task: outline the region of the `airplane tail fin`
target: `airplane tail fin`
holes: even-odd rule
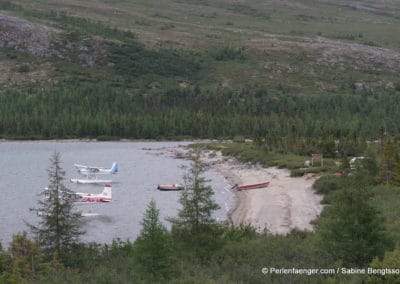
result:
[[[118,164],[115,162],[114,162],[111,168],[111,173],[114,174],[118,172]]]
[[[105,184],[104,189],[102,193],[102,197],[112,200],[112,186],[109,184]]]

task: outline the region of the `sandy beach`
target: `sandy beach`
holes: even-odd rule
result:
[[[296,228],[302,230],[312,230],[314,227],[309,223],[318,217],[322,209],[320,202],[323,197],[314,193],[312,186],[317,176],[309,175],[294,178],[290,177],[290,171],[286,169],[270,168],[264,168],[261,166],[244,164],[231,157],[223,157],[220,151],[210,151],[206,150],[201,152],[201,162],[205,165],[212,168],[222,174],[232,186],[236,184],[241,185],[258,183],[270,181],[269,187],[235,192],[236,198],[235,204],[229,214],[230,219],[234,225],[249,224],[256,228],[260,233],[264,231],[275,234],[285,234]],[[181,148],[175,150],[178,157],[182,157],[184,150]]]

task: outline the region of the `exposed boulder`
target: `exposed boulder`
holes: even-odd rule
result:
[[[19,18],[8,15],[4,12],[0,12],[0,47],[12,48],[21,51],[29,53],[31,55],[39,57],[49,57],[57,54],[57,51],[51,46],[60,32],[55,29],[43,25],[35,24]]]

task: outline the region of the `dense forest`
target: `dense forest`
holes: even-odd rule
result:
[[[64,32],[52,36],[46,46],[39,46],[35,52],[24,46],[4,47],[0,49],[0,58],[3,62],[16,64],[10,80],[3,82],[0,92],[0,136],[4,138],[31,139],[82,138],[117,139],[121,138],[176,139],[185,137],[200,138],[232,138],[238,134],[250,138],[271,135],[282,137],[293,136],[320,139],[364,138],[370,140],[378,139],[382,132],[393,135],[398,133],[398,113],[400,85],[396,76],[396,65],[388,62],[387,66],[370,66],[375,57],[352,62],[345,53],[342,58],[350,65],[336,63],[329,67],[319,62],[318,55],[300,50],[294,55],[270,51],[261,51],[242,46],[211,44],[208,48],[196,49],[183,49],[160,46],[151,48],[140,42],[135,33],[107,25],[103,22],[72,16],[62,11],[31,9],[20,3],[1,1],[1,7],[10,13],[59,29]],[[45,64],[48,69],[46,78],[17,81],[11,79],[27,76],[40,70]],[[19,40],[14,38],[5,38],[6,43]],[[252,68],[260,73],[246,75]],[[262,70],[258,70],[260,63],[265,64]],[[277,79],[267,79],[272,76]]]
[[[326,97],[317,95],[299,96],[289,94],[275,95],[269,94],[268,89],[260,87],[246,88],[237,91],[225,89],[220,92],[201,91],[199,87],[191,90],[173,89],[162,92],[130,94],[120,88],[102,82],[95,84],[74,81],[60,84],[50,89],[38,88],[34,86],[25,90],[2,90],[1,101],[1,120],[0,131],[3,137],[20,138],[96,138],[100,136],[122,138],[170,139],[178,137],[217,138],[231,138],[237,135],[253,138],[269,134],[282,137],[293,135],[300,137],[341,139],[351,137],[364,137],[368,139],[378,139],[382,130],[393,135],[399,133],[399,94],[395,92],[383,95],[366,94],[360,95],[333,95]]]

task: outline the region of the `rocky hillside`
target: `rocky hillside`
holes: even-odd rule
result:
[[[60,53],[54,48],[54,43],[58,41],[60,31],[47,26],[33,23],[23,19],[11,16],[3,12],[0,12],[0,48],[9,48],[24,52],[36,57],[49,57]]]
[[[297,1],[253,0],[232,2],[227,0],[108,1],[104,0],[55,2],[50,0],[0,0],[0,137],[34,138],[115,137],[164,139],[178,137],[232,137],[239,135],[250,137],[264,137],[269,132],[279,145],[298,136],[297,151],[312,151],[302,148],[303,137],[338,139],[348,138],[346,152],[355,154],[353,144],[365,140],[360,136],[375,140],[383,128],[387,133],[399,134],[400,53],[400,38],[396,36],[400,25],[399,2],[311,0]]]
[[[0,83],[18,84],[27,80],[50,81],[61,74],[54,74],[55,62],[68,62],[85,67],[114,72],[116,68],[109,68],[119,63],[110,59],[110,50],[108,43],[127,43],[133,38],[150,49],[169,48],[206,53],[216,60],[207,63],[207,72],[203,72],[195,78],[183,78],[183,85],[197,84],[210,86],[239,87],[246,82],[252,82],[274,88],[283,84],[290,92],[302,93],[385,90],[395,89],[399,83],[396,75],[400,70],[400,41],[390,33],[400,24],[399,5],[394,1],[388,1],[384,4],[367,1],[272,1],[262,2],[255,0],[231,4],[223,0],[215,2],[203,1],[165,1],[157,5],[151,1],[144,3],[136,3],[96,1],[65,1],[56,5],[49,1],[39,1],[33,6],[30,1],[2,1],[0,5],[4,10],[0,12],[0,48],[3,74],[0,78]],[[61,76],[68,76],[68,71],[63,71]],[[132,38],[128,37],[125,32],[131,32]],[[17,56],[10,51],[19,52]]]

